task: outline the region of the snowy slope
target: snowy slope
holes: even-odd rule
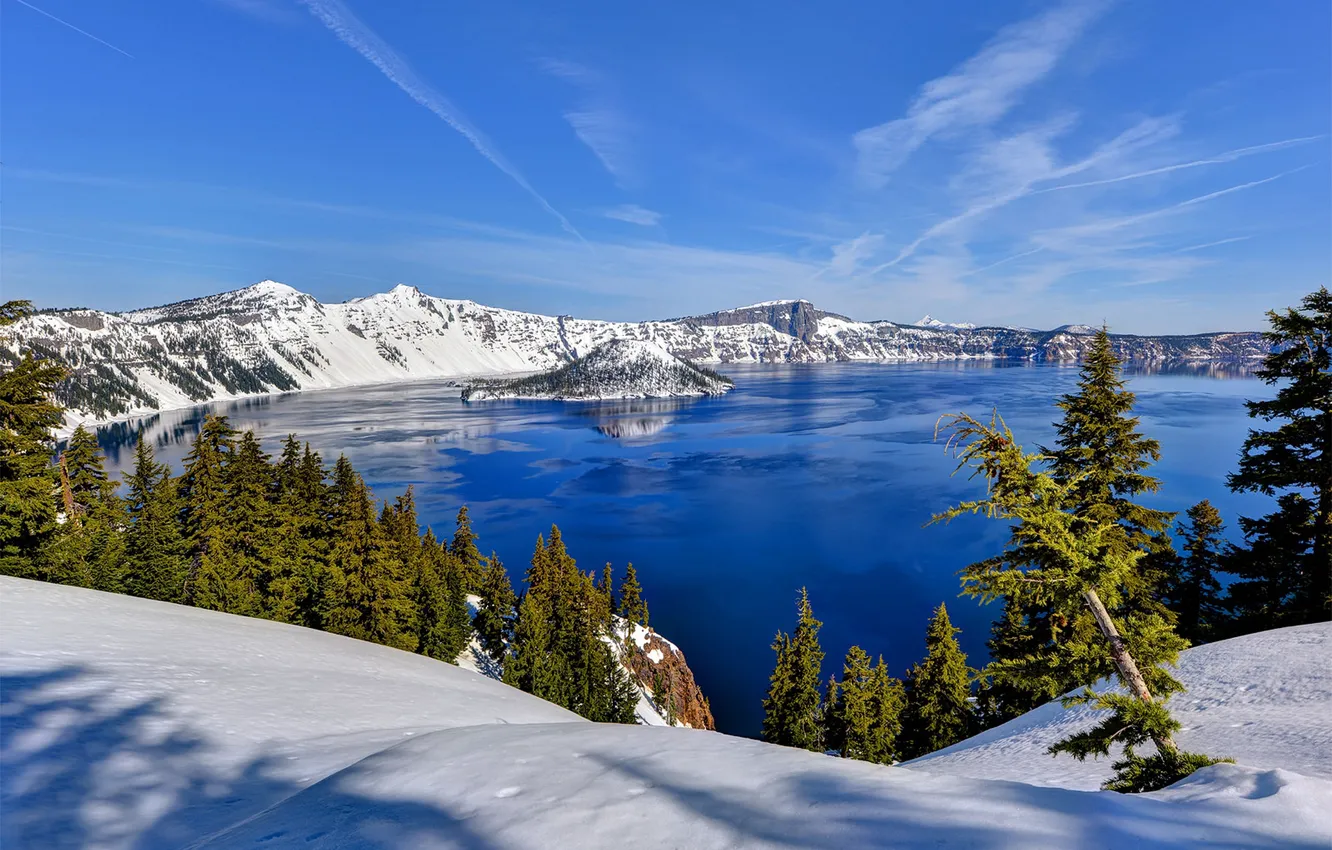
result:
[[[25,350],[59,358],[73,370],[60,398],[69,410],[66,431],[79,422],[104,422],[133,414],[255,394],[413,380],[541,371],[558,367],[612,339],[648,341],[695,363],[943,360],[972,358],[1077,359],[1090,343],[1086,334],[1061,330],[1044,332],[1002,328],[955,329],[857,321],[820,310],[807,301],[772,302],[699,316],[636,323],[584,320],[495,309],[464,300],[435,298],[408,286],[340,304],[325,304],[280,282],[266,281],[239,290],[120,315],[85,309],[56,310],[32,316],[5,330],[10,340],[0,347],[0,361]],[[1119,354],[1134,360],[1230,361],[1256,358],[1267,351],[1259,334],[1240,333],[1171,337],[1115,337]]]
[[[562,400],[653,399],[724,394],[732,388],[730,380],[703,370],[677,357],[659,345],[650,341],[613,339],[602,343],[568,364],[546,372],[515,379],[473,381],[462,393],[463,400],[485,400],[524,398]]]
[[[961,330],[971,330],[976,328],[975,323],[957,323],[947,322],[937,319],[927,313],[926,315],[914,324],[920,327],[937,328]]]
[[[695,730],[591,724],[476,674],[409,654],[303,629],[77,589],[0,578],[0,723],[0,847],[211,848],[709,848],[806,847],[991,848],[1326,847],[1332,838],[1332,783],[1286,771],[1217,765],[1166,791],[1138,796],[1092,793],[870,765]]]
[[[1176,739],[1184,749],[1221,757],[1232,757],[1241,764],[1259,768],[1282,768],[1332,780],[1332,622],[1269,631],[1192,648],[1182,653],[1176,676],[1188,689],[1167,704],[1184,727]],[[1066,756],[1051,757],[1045,749],[1071,732],[1090,728],[1099,714],[1085,707],[1065,709],[1056,701],[970,739],[908,763],[923,770],[979,778],[1010,779],[1069,788],[1095,789],[1113,773],[1107,760],[1078,762]]]

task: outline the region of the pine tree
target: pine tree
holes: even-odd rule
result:
[[[1171,625],[1174,615],[1159,601],[1166,570],[1175,553],[1168,533],[1174,514],[1144,507],[1135,500],[1160,489],[1160,481],[1147,473],[1151,465],[1160,459],[1159,443],[1138,433],[1139,419],[1132,414],[1136,399],[1121,377],[1121,362],[1104,327],[1096,335],[1080,369],[1077,391],[1061,397],[1057,404],[1064,416],[1056,425],[1056,447],[1041,450],[1055,483],[1066,486],[1069,508],[1093,523],[1116,523],[1124,530],[1109,541],[1112,545],[1145,553],[1123,577],[1123,585],[1112,610],[1132,643],[1140,623],[1149,630],[1161,621]],[[1005,601],[1003,616],[990,644],[991,658],[1001,663],[992,667],[984,690],[991,717],[1014,717],[1087,681],[1088,665],[1073,654],[1056,652],[1057,647],[1090,639],[1099,632],[1089,610],[1053,613],[1046,603],[1031,596]],[[987,562],[988,568],[1039,569],[1043,552],[1030,546],[1010,546],[1000,560]],[[1038,665],[1022,663],[1035,655],[1045,659]],[[1015,528],[1013,540],[1022,540],[1023,531]]]
[[[122,531],[124,508],[116,494],[118,482],[109,480],[105,470],[104,459],[95,437],[80,424],[56,461],[60,476],[63,507],[67,520],[39,553],[39,577],[52,582],[82,586],[113,592],[120,592],[124,555],[124,543]]]
[[[797,604],[798,620],[794,634],[777,633],[772,646],[776,655],[776,661],[764,707],[765,714],[761,737],[767,742],[817,751],[822,748],[822,725],[821,666],[824,654],[819,644],[817,635],[822,623],[814,618],[806,589],[801,588]]]
[[[1064,700],[1066,704],[1090,704],[1111,713],[1098,727],[1056,743],[1050,750],[1083,758],[1108,754],[1115,743],[1125,746],[1123,758],[1114,764],[1118,777],[1106,786],[1118,790],[1151,790],[1158,781],[1182,778],[1209,759],[1179,751],[1172,734],[1178,727],[1161,701],[1183,689],[1160,665],[1174,662],[1186,643],[1173,632],[1171,621],[1153,612],[1138,612],[1133,639],[1121,634],[1111,610],[1122,608],[1145,550],[1126,543],[1131,531],[1118,521],[1079,509],[1078,479],[1062,482],[1040,467],[1046,458],[1039,454],[1026,454],[997,415],[988,426],[962,414],[948,418],[946,429],[952,432],[947,446],[957,454],[959,467],[987,480],[987,498],[965,502],[934,518],[936,522],[974,513],[1016,523],[1006,556],[971,565],[963,573],[963,593],[988,601],[1006,597],[1047,607],[1053,616],[1070,622],[1089,609],[1097,632],[1069,629],[1058,646],[1017,662],[1026,665],[1061,662],[1085,671],[1086,684],[1114,674],[1130,693],[1095,693],[1089,688]],[[1134,748],[1149,740],[1158,751],[1150,757],[1138,756]],[[990,676],[1013,662],[998,659],[990,664]]]
[[[890,764],[898,760],[900,747],[899,741],[902,730],[902,715],[906,706],[906,697],[903,682],[889,675],[884,659],[880,656],[872,670],[869,684],[872,716],[869,737],[863,744],[864,759],[875,763]]]
[[[185,545],[178,519],[179,503],[176,485],[167,466],[156,461],[151,448],[141,434],[136,446],[134,469],[126,479],[128,526],[125,537],[124,591],[135,596],[172,602],[184,601],[188,562]]]
[[[395,556],[375,515],[370,493],[345,456],[341,456],[334,468],[332,544],[329,555],[327,590],[324,597],[322,621],[328,631],[409,651],[416,648],[416,638],[411,628],[416,616],[410,594],[410,581],[404,574],[404,566]]]
[[[647,605],[642,596],[642,588],[637,578],[636,569],[632,563],[628,563],[626,569],[626,576],[621,586],[618,613],[629,625],[636,624],[647,627],[649,622],[649,615]]]
[[[276,493],[274,509],[276,545],[274,560],[264,598],[265,616],[278,621],[318,628],[329,520],[326,508],[327,499],[322,462],[317,454],[291,434],[284,441],[282,451],[274,472]]]
[[[236,560],[228,547],[227,522],[227,497],[224,468],[234,447],[235,431],[224,416],[208,415],[186,456],[184,470],[178,485],[183,527],[191,558],[190,574],[187,581],[186,598],[189,604],[214,610],[227,611],[245,607],[254,597],[241,578]]]
[[[841,680],[830,678],[827,694],[828,709],[825,713],[825,728],[824,747],[848,758],[865,759],[873,725],[874,716],[870,657],[858,646],[852,646],[845,657]]]
[[[1187,511],[1188,525],[1181,523],[1180,533],[1184,541],[1184,556],[1169,561],[1170,572],[1165,589],[1166,603],[1177,615],[1176,632],[1194,645],[1212,639],[1220,622],[1220,584],[1216,577],[1226,556],[1225,543],[1221,535],[1224,525],[1218,510],[1206,498]]]
[[[945,606],[942,602],[935,611],[927,629],[925,659],[910,670],[905,685],[906,705],[902,720],[902,749],[905,758],[914,758],[944,748],[964,739],[972,731],[975,718],[970,702],[971,671],[956,638],[959,630],[951,624]]]
[[[36,569],[35,558],[39,549],[56,530],[59,508],[49,462],[55,448],[52,433],[62,420],[62,410],[53,399],[57,384],[66,377],[65,368],[51,361],[35,358],[29,350],[15,363],[4,363],[0,372],[0,574],[33,575]],[[32,313],[29,301],[10,301],[0,306],[0,329]],[[7,340],[0,336],[0,345]]]
[[[1231,586],[1231,607],[1241,621],[1241,630],[1326,621],[1332,613],[1332,294],[1325,286],[1303,298],[1299,309],[1267,313],[1272,327],[1265,336],[1273,347],[1257,374],[1265,383],[1280,387],[1272,400],[1247,402],[1249,416],[1277,425],[1270,430],[1251,430],[1245,442],[1238,470],[1227,479],[1230,490],[1278,496],[1277,511],[1262,519],[1240,518],[1239,525],[1249,543],[1248,553],[1240,551],[1230,564],[1241,580]]]
[[[606,627],[610,632],[613,622],[613,615],[616,611],[616,601],[613,583],[613,567],[609,561],[604,566],[597,589],[602,593],[607,618]]]
[[[511,620],[515,612],[515,595],[505,567],[493,552],[487,560],[480,591],[480,601],[474,621],[474,626],[483,649],[496,663],[503,664],[505,660]]]
[[[476,543],[478,536],[472,529],[468,508],[464,505],[459,508],[456,520],[456,529],[448,550],[458,562],[462,571],[466,593],[474,593],[479,589],[483,570],[483,559]]]

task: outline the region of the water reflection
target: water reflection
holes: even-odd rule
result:
[[[675,414],[699,402],[698,398],[674,398],[670,399],[639,399],[578,403],[573,409],[576,415],[595,420],[595,430],[608,437],[625,440],[640,440],[658,435],[666,429],[675,418]]]

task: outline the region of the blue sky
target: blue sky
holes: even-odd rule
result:
[[[795,296],[860,319],[914,320],[927,312],[948,320],[1035,325],[1104,321],[1125,332],[1182,332],[1260,327],[1263,313],[1328,282],[1332,265],[1332,6],[1313,0],[1175,2],[703,3],[436,2],[425,0],[0,0],[4,111],[0,265],[6,298],[29,297],[39,304],[128,309],[277,279],[334,302],[409,282],[430,293],[519,309],[625,320],[667,317]]]

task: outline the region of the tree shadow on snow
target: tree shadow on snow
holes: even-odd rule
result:
[[[163,698],[127,699],[133,685],[112,690],[92,682],[85,667],[72,664],[55,670],[0,676],[0,847],[49,850],[103,846],[154,850],[195,846],[229,846],[226,830],[301,791],[302,785],[279,776],[280,756],[262,756],[240,766],[217,763],[204,738],[165,713]],[[336,786],[320,796],[328,826],[299,835],[267,834],[271,842],[315,846],[323,835],[337,836],[339,846],[371,850],[436,844],[478,850],[491,850],[495,846],[445,811],[428,805],[366,799]]]

